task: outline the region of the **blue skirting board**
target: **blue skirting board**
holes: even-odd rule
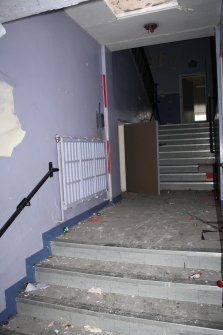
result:
[[[84,220],[92,215],[93,213],[98,212],[109,204],[109,200],[104,202],[77,216],[67,221],[62,223],[57,226],[46,232],[42,234],[43,244],[43,248],[39,251],[26,259],[26,276],[19,280],[12,286],[5,290],[6,307],[4,311],[0,313],[0,321],[1,323],[5,321],[10,317],[16,314],[16,295],[24,288],[24,284],[30,282],[30,283],[35,282],[35,272],[34,265],[37,263],[42,261],[51,254],[50,241],[62,233],[63,227],[67,227],[69,228]],[[115,204],[123,199],[121,195],[120,195],[112,199],[111,204]]]

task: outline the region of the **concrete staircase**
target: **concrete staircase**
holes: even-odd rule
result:
[[[210,151],[209,122],[202,123],[181,124],[173,125],[163,125],[159,126],[159,143],[160,179],[160,186],[161,190],[213,190],[213,164],[215,161],[214,155]]]
[[[221,276],[221,253],[127,248],[123,247],[78,244],[68,239],[66,240],[58,238],[52,242],[52,256],[36,266],[36,281],[50,286],[28,293],[24,292],[18,296],[17,303],[18,315],[0,330],[4,334],[32,334],[37,335],[52,334],[85,335],[89,334],[114,335],[215,335],[223,334],[222,301],[222,290],[216,286],[216,282]],[[203,272],[199,279],[189,279],[190,275],[199,271]]]

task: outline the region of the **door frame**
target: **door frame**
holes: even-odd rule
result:
[[[182,125],[183,121],[182,123],[183,119],[183,86],[182,82],[184,77],[192,77],[202,75],[205,77],[205,83],[206,91],[205,89],[206,105],[206,109],[207,107],[207,73],[205,72],[195,72],[197,73],[184,74],[180,74],[179,77],[179,88],[180,106],[180,120]]]

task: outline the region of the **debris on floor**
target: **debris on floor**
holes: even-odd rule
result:
[[[102,330],[100,328],[92,327],[88,325],[84,326],[84,329],[89,332],[94,333],[102,333]]]
[[[103,292],[102,292],[101,288],[95,288],[93,287],[87,291],[90,293],[98,294],[102,295]]]
[[[49,287],[49,285],[37,283],[38,284],[28,283],[26,286],[25,291],[26,293],[34,291],[41,289],[45,289]]]
[[[216,283],[218,287],[223,288],[223,280],[218,280]]]
[[[54,323],[55,322],[51,322],[48,324],[48,328],[49,328],[53,327]]]
[[[202,272],[198,272],[189,276],[189,279],[198,279],[202,276]]]
[[[89,222],[100,222],[102,220],[103,216],[100,212],[96,213],[95,213],[85,221]]]
[[[219,237],[219,232],[215,231],[202,231],[202,240],[211,241],[219,241],[220,235]]]
[[[63,228],[63,233],[65,234],[69,232],[69,228],[67,226]]]

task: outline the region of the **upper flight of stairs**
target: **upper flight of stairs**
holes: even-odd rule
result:
[[[223,335],[222,302],[222,290],[216,286],[216,282],[221,276],[221,253],[127,248],[123,247],[77,244],[70,240],[57,238],[52,244],[52,256],[36,266],[36,281],[50,286],[28,293],[21,293],[17,299],[18,315],[10,321],[8,325],[0,329],[0,333],[10,335],[27,334],[42,335],[57,334],[90,335],[91,333],[105,335]],[[203,272],[201,278],[194,280],[187,278],[192,274],[199,271]]]
[[[160,186],[161,190],[213,190],[213,165],[215,161],[215,157],[210,151],[209,122],[198,123],[167,125],[163,125],[159,126],[159,151],[160,173]]]

